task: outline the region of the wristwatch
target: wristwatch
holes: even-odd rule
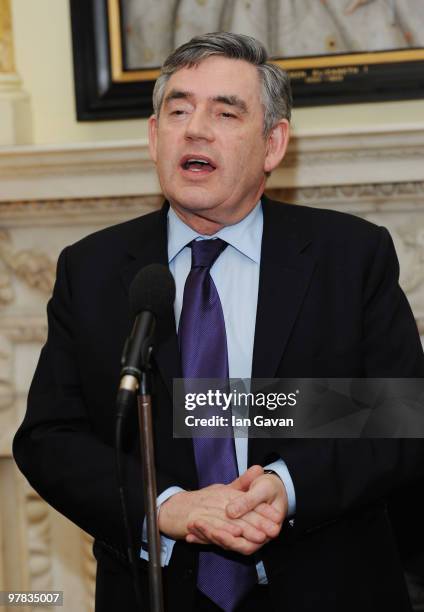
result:
[[[271,474],[275,475],[281,479],[277,472],[273,470],[269,469],[265,469],[264,472],[264,474]]]

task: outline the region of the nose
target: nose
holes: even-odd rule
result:
[[[211,118],[207,112],[206,109],[196,108],[191,114],[186,126],[185,138],[189,140],[201,140],[212,141],[214,138],[211,120]]]

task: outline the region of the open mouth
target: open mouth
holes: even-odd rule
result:
[[[210,159],[206,157],[192,156],[184,156],[181,161],[181,168],[184,170],[197,173],[209,173],[215,171],[216,167]]]

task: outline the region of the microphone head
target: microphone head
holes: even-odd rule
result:
[[[129,291],[129,298],[130,312],[134,318],[142,311],[149,311],[159,318],[166,316],[173,307],[175,296],[175,283],[172,275],[167,266],[160,264],[151,264],[139,270],[132,282]]]

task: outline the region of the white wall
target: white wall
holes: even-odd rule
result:
[[[75,116],[69,0],[12,0],[16,61],[17,69],[23,80],[24,86],[31,96],[34,131],[34,143],[38,144],[142,138],[147,137],[146,120],[107,121],[103,122],[77,122]],[[424,115],[424,100],[375,104],[346,105],[295,110],[293,124],[298,131],[323,130],[335,128],[386,126],[393,124],[412,124],[422,122]]]
[[[12,11],[17,71],[22,78],[24,87],[31,95],[33,118],[34,143],[38,144],[83,141],[96,141],[146,137],[146,122],[141,120],[110,121],[104,122],[76,122],[74,94],[72,48],[69,0],[12,0]]]

